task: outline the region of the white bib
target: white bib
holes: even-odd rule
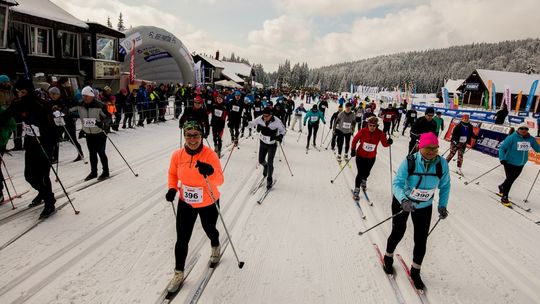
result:
[[[343,122],[342,124],[342,128],[344,129],[348,129],[351,128],[351,123],[349,122]]]
[[[428,190],[420,189],[415,189],[417,188],[413,189],[409,195],[409,197],[413,200],[423,202],[429,201],[434,195],[435,191],[434,189],[426,189]]]
[[[232,111],[237,112],[241,111],[240,110],[240,107],[236,105],[233,105],[232,107]]]
[[[416,117],[416,113],[412,113],[409,115],[413,118]]]
[[[83,118],[83,126],[85,127],[92,128],[90,127],[95,127],[96,125],[96,118]]]
[[[363,150],[367,152],[371,152],[375,151],[376,145],[374,144],[364,142],[362,146]]]
[[[517,142],[517,150],[520,151],[528,151],[532,148],[531,147],[530,143],[526,141],[521,141],[523,142]]]
[[[460,136],[459,141],[459,143],[465,143],[467,140],[467,136]]]
[[[317,122],[319,118],[318,116],[311,116],[310,119],[311,122]]]
[[[211,100],[207,100],[207,104],[211,104],[213,102]]]
[[[392,115],[391,114],[387,114],[386,117],[388,119],[392,118]]]
[[[272,144],[272,141],[270,136],[266,136],[261,133],[260,134],[260,139],[263,143],[268,144]]]
[[[223,111],[218,109],[214,109],[214,116],[218,117],[222,117]]]
[[[65,122],[63,117],[54,117],[54,121],[56,126],[65,126]]]
[[[321,109],[325,109],[326,107],[327,106],[323,105],[322,104]]]
[[[253,109],[257,112],[260,112],[261,110],[261,108],[260,107],[256,107]]]
[[[38,127],[34,125],[28,125],[23,122],[23,136],[32,136],[32,137],[36,136],[40,136],[40,132],[39,127]]]
[[[195,204],[202,203],[203,201],[203,188],[201,187],[192,187],[184,185],[182,185],[183,198],[186,203],[191,204]]]

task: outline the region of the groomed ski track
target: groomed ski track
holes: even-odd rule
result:
[[[240,148],[234,151],[225,173],[225,184],[220,188],[222,212],[241,260],[247,263],[239,270],[230,245],[199,299],[200,303],[397,303],[396,297],[378,262],[372,243],[377,243],[383,252],[391,226],[390,221],[362,236],[357,233],[390,216],[390,177],[388,150],[379,145],[377,159],[368,182],[368,193],[375,206],[369,206],[362,194],[360,201],[366,220],[361,219],[350,194],[356,172],[354,161],[331,185],[330,181],[340,169],[331,150],[305,154],[305,136],[296,144],[297,132],[288,131],[283,147],[294,174],[290,175],[283,154],[276,153],[274,174],[280,180],[261,206],[255,203],[262,190],[251,196],[249,190],[263,169],[257,164],[258,139],[240,139]],[[80,214],[76,215],[67,206],[33,230],[0,252],[0,303],[155,303],[172,275],[174,260],[175,225],[170,203],[164,200],[170,154],[179,144],[177,121],[172,121],[135,130],[124,130],[110,136],[140,177],[135,178],[109,143],[107,149],[111,171],[120,173],[113,178],[72,194]],[[539,226],[493,201],[485,190],[474,184],[466,185],[453,174],[449,217],[439,224],[428,241],[428,250],[423,266],[422,273],[430,303],[534,303],[540,296]],[[189,303],[207,267],[210,246],[198,220],[190,244],[188,261],[199,252],[201,256],[173,303]],[[465,156],[463,172],[470,180],[498,164],[498,160],[471,150]],[[65,184],[76,190],[74,182],[82,180],[89,172],[89,165],[68,162],[60,164],[60,176]],[[38,215],[42,207],[1,225],[0,244],[8,240]],[[518,202],[524,198],[539,167],[528,164],[512,190],[510,198]],[[22,152],[5,158],[19,192],[29,187],[22,176]],[[396,280],[406,303],[420,303],[396,259]],[[392,147],[393,169],[397,168],[406,155],[408,136],[398,136]],[[412,259],[412,224],[409,220],[409,228],[397,250],[408,262]],[[534,188],[526,205],[533,210],[525,215],[534,220],[540,220],[539,192]],[[483,186],[493,188],[502,181],[504,174],[501,168],[479,180]],[[60,158],[74,158],[77,151],[70,145],[62,142]],[[15,203],[23,209],[35,194],[33,190]],[[0,207],[0,217],[12,210],[9,205]],[[221,241],[225,240],[225,233],[218,219]],[[230,143],[229,134],[225,132],[224,144]],[[449,144],[441,140],[441,153]],[[334,103],[327,113],[327,119],[336,107]],[[450,162],[451,169],[455,168],[456,162]]]

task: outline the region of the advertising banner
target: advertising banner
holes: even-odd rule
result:
[[[476,143],[473,147],[473,149],[492,156],[494,157],[498,157],[498,151],[500,146],[510,131],[510,127],[509,127],[487,123],[483,123],[477,138]]]
[[[536,153],[533,149],[529,150],[529,161],[533,162],[540,165],[540,153]],[[536,140],[540,145],[540,138],[536,138]]]

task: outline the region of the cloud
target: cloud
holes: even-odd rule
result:
[[[275,0],[275,7],[279,10],[295,15],[318,16],[335,16],[348,13],[364,13],[377,8],[388,6],[414,5],[420,3],[426,2],[426,0],[380,0],[376,1],[370,0],[293,0]]]
[[[307,21],[303,19],[286,15],[282,15],[277,18],[264,21],[263,25],[263,29],[249,32],[248,37],[248,41],[253,44],[275,45],[294,44],[305,43],[311,38],[311,34],[309,28],[310,27]]]

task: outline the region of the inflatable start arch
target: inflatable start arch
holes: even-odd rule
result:
[[[134,70],[135,78],[153,81],[157,83],[195,83],[194,68],[194,63],[191,55],[183,43],[171,33],[161,28],[150,26],[140,26],[125,31],[126,38],[120,41],[120,45],[125,51],[126,55],[122,67],[122,71],[130,71],[131,59],[133,47],[135,47],[134,54]]]

